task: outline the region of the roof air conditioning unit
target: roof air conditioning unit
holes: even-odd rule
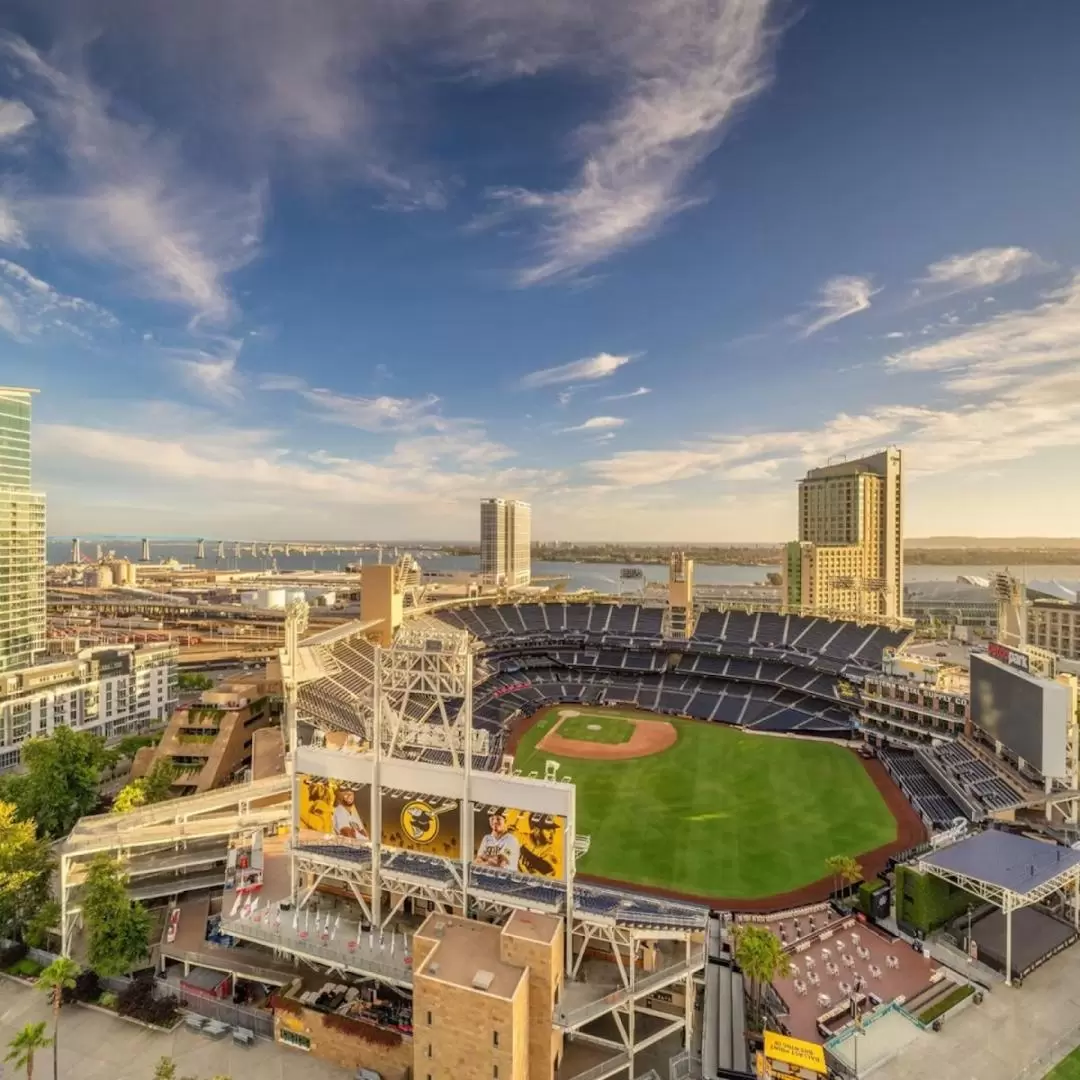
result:
[[[494,973],[484,970],[478,970],[475,974],[472,981],[472,986],[477,989],[484,991],[489,991],[494,979]]]

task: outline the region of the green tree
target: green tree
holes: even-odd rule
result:
[[[785,976],[791,972],[791,961],[778,937],[763,925],[751,923],[738,924],[734,929],[735,959],[744,976],[750,981],[751,999],[751,1022],[756,1030],[760,1030],[763,1025],[761,1002],[764,988],[777,978]]]
[[[194,1076],[178,1077],[176,1064],[174,1060],[168,1057],[162,1057],[157,1063],[151,1080],[198,1080]],[[230,1078],[219,1074],[212,1079],[214,1080],[230,1080]]]
[[[215,681],[210,677],[200,673],[179,673],[177,681],[180,690],[197,691],[207,690],[213,687]]]
[[[26,1024],[8,1044],[9,1051],[4,1060],[14,1062],[16,1069],[24,1069],[28,1080],[32,1080],[35,1054],[49,1046],[52,1041],[45,1035],[46,1021],[40,1021]]]
[[[127,784],[117,795],[112,808],[113,812],[125,813],[142,806],[159,802],[169,798],[171,794],[171,788],[178,774],[178,770],[168,758],[161,758],[154,763],[146,777],[136,779]]]
[[[9,788],[11,800],[15,802],[23,819],[35,821],[40,835],[55,839],[67,835],[79,818],[91,812],[98,803],[101,773],[110,763],[111,756],[100,736],[60,726],[51,738],[34,738],[23,744],[22,759],[27,771],[11,780]]]
[[[49,934],[58,928],[61,920],[61,907],[58,901],[50,899],[38,907],[27,921],[23,934],[23,939],[27,945],[36,948],[45,948],[49,943]]]
[[[862,879],[863,873],[862,867],[854,857],[846,855],[829,856],[825,861],[826,868],[832,879],[834,892],[838,891],[841,887],[851,885]]]
[[[87,957],[90,966],[99,976],[107,977],[125,974],[147,957],[152,917],[141,903],[131,901],[127,894],[128,879],[119,862],[104,855],[95,858],[89,867],[81,899],[84,923],[88,938]]]
[[[0,931],[10,936],[19,935],[26,924],[48,901],[50,890],[50,879],[53,863],[48,843],[39,837],[33,820],[18,820],[18,808],[12,803],[0,802]]]
[[[52,1038],[54,1073],[54,1080],[58,1080],[58,1031],[64,990],[74,990],[76,981],[82,970],[80,966],[69,958],[60,955],[39,974],[36,985],[49,995],[53,1011],[54,1025]]]

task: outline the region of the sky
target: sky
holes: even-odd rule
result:
[[[908,535],[1080,536],[1080,127],[1080,73],[1075,64],[1080,8],[1074,1],[868,4],[863,0],[345,0],[199,0],[152,5],[133,0],[14,0],[0,19],[0,383],[40,388],[34,407],[34,486],[49,495],[49,532],[285,539],[476,539],[481,497],[525,498],[534,504],[534,539],[720,542],[788,540],[796,531],[795,480],[810,467],[894,444],[905,450]]]

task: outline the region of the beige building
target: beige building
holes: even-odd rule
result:
[[[562,1033],[552,1026],[552,1014],[563,981],[563,922],[550,915],[515,911],[503,926],[432,912],[413,939],[415,973],[413,987],[414,1073],[416,1080],[528,1080],[555,1077],[562,1051]]]
[[[1037,599],[1029,603],[1027,611],[1027,634],[1029,643],[1049,650],[1061,657],[1071,660],[1080,660],[1080,603],[1070,603],[1065,601]]]
[[[272,684],[262,675],[253,674],[218,684],[214,689],[202,692],[198,701],[173,713],[159,743],[154,748],[141,751],[133,766],[133,777],[145,776],[159,759],[169,760],[178,772],[173,786],[175,795],[189,795],[211,790],[236,779],[244,770],[252,767],[254,759],[253,742],[257,733],[274,725],[278,719],[277,699]]]
[[[788,606],[871,617],[899,618],[903,616],[903,482],[901,450],[892,447],[874,455],[810,470],[799,484],[799,539],[787,546],[784,572],[786,601]]]
[[[480,533],[480,571],[485,583],[510,586],[529,585],[531,578],[531,504],[515,500],[489,499],[481,502]]]

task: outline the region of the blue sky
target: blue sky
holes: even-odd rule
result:
[[[50,532],[258,536],[470,538],[477,533],[477,499],[493,494],[532,500],[537,538],[722,541],[787,539],[795,530],[794,480],[809,466],[892,443],[907,450],[909,535],[1080,535],[1080,504],[1072,495],[1080,452],[1080,78],[1074,60],[1080,8],[1071,1],[871,4],[854,0],[544,0],[370,0],[191,0],[176,6],[127,0],[18,0],[0,42],[0,382],[35,386],[35,484],[50,494]]]

